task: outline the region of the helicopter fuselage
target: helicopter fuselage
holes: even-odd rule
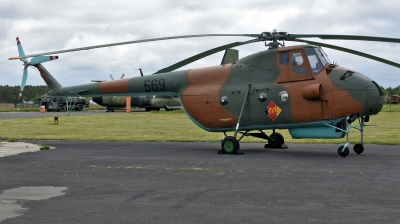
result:
[[[382,108],[383,97],[378,85],[369,78],[359,73],[330,63],[322,51],[317,47],[306,45],[283,47],[259,52],[241,59],[234,64],[171,72],[120,80],[102,82],[50,90],[49,95],[69,95],[74,92],[83,95],[123,95],[130,94],[165,95],[179,95],[183,106],[189,117],[199,126],[205,130],[215,132],[240,130],[245,131],[271,129],[291,129],[313,127],[319,127],[329,124],[334,125],[343,119],[351,115],[366,116],[377,114]],[[39,69],[44,75],[47,71],[40,64]],[[239,128],[237,122],[241,118]]]

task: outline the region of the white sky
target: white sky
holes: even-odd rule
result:
[[[378,1],[364,0],[323,1],[313,0],[288,0],[284,1],[266,0],[225,1],[221,0],[203,1],[154,0],[140,1],[71,0],[65,1],[43,0],[14,1],[1,0],[0,8],[0,85],[20,85],[23,67],[21,61],[8,61],[9,57],[18,55],[15,37],[19,37],[26,54],[31,54],[65,49],[141,39],[194,34],[224,33],[241,34],[248,33],[257,34],[275,29],[296,34],[339,34],[377,36],[400,38],[400,29],[397,23],[400,19],[400,2],[389,0]],[[146,43],[60,54],[57,61],[47,62],[43,64],[63,86],[89,83],[93,79],[108,80],[111,73],[117,79],[123,72],[127,78],[140,75],[136,68],[142,68],[143,72],[148,75],[161,69],[193,55],[218,46],[237,41],[249,40],[243,37],[208,37]],[[400,68],[395,67],[357,56],[324,48],[330,59],[340,65],[368,76],[384,87],[395,87],[400,85]],[[335,44],[377,56],[400,63],[399,56],[400,44],[372,42],[348,41],[329,41],[313,38],[313,41]],[[219,53],[184,67],[183,69],[216,65],[220,63],[223,53]],[[240,57],[266,49],[261,42],[238,47]],[[38,72],[31,68],[26,85],[45,85]],[[297,42],[286,42],[287,45],[302,44]]]

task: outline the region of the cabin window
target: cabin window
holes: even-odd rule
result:
[[[284,53],[280,54],[280,63],[286,66],[288,65],[289,61],[289,54],[287,53]]]
[[[292,66],[299,66],[303,64],[304,60],[301,53],[299,52],[293,52],[292,55]],[[308,70],[303,67],[293,67],[292,70],[294,72],[306,75],[308,75]]]
[[[297,66],[302,65],[304,60],[303,59],[303,58],[300,52],[295,52],[293,53],[292,54],[292,65]]]

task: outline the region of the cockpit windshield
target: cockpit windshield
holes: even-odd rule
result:
[[[327,66],[325,65],[330,64],[330,62],[327,56],[324,51],[320,48],[314,48],[317,53],[317,55],[321,61],[324,66]]]
[[[307,55],[308,59],[309,62],[313,72],[315,75],[319,73],[328,63],[327,57],[326,56],[322,49],[318,48],[307,47],[306,49],[305,47],[305,51]]]

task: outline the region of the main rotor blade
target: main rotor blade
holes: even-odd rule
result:
[[[378,57],[368,54],[350,49],[336,46],[323,43],[316,42],[300,39],[296,39],[295,41],[307,43],[313,45],[321,46],[345,52],[353,54],[367,58],[377,61],[400,68],[400,64],[399,64],[395,62],[391,61]]]
[[[190,35],[176,36],[157,38],[146,39],[131,41],[112,43],[111,44],[97,45],[86,47],[77,48],[62,50],[49,52],[34,54],[28,55],[24,55],[16,56],[9,58],[9,60],[13,60],[32,57],[46,55],[53,54],[57,54],[71,52],[77,51],[88,50],[98,48],[110,47],[115,46],[131,44],[139,43],[156,41],[165,40],[175,39],[188,38],[201,37],[222,36],[236,36],[253,37],[257,37],[260,35],[256,34],[202,34],[200,35]]]
[[[200,59],[216,53],[227,49],[230,48],[243,45],[252,43],[260,41],[258,39],[254,39],[244,42],[236,42],[225,45],[208,50],[181,61],[170,66],[160,70],[153,74],[155,74],[164,73],[173,71],[179,68],[191,63]]]
[[[347,35],[329,35],[321,34],[323,35],[317,34],[289,34],[289,38],[290,38],[295,41],[299,38],[309,38],[316,37],[322,39],[329,39],[348,40],[355,40],[368,41],[372,41],[387,42],[400,43],[400,39],[396,38],[377,37],[371,36],[367,36]]]

